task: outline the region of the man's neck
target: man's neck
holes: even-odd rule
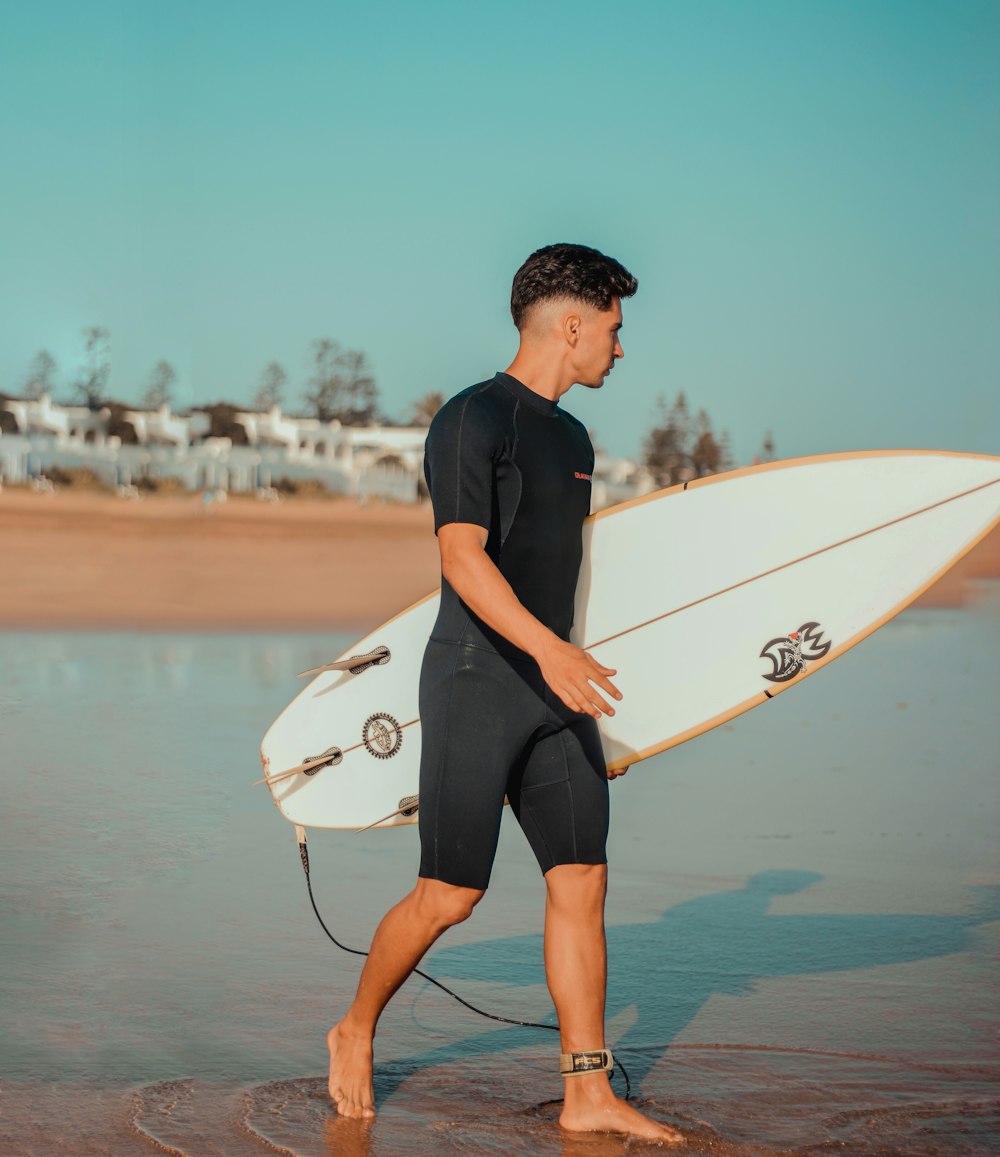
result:
[[[575,383],[562,362],[553,362],[551,355],[541,355],[521,349],[505,372],[519,381],[535,393],[556,403]]]

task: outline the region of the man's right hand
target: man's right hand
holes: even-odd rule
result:
[[[535,657],[545,682],[567,707],[574,711],[588,714],[597,720],[604,714],[613,716],[616,710],[601,693],[601,689],[617,701],[623,697],[608,677],[617,674],[616,670],[602,666],[588,653],[570,643],[554,636],[536,651]]]
[[[574,711],[588,714],[598,720],[602,714],[614,715],[614,709],[601,692],[619,701],[622,695],[608,677],[617,673],[615,669],[604,667],[583,650],[561,639],[530,613],[518,600],[506,580],[486,553],[487,530],[477,524],[447,523],[438,530],[443,575],[470,609],[491,627],[538,662],[545,682],[567,707]]]

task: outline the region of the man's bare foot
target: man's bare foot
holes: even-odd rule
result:
[[[596,1073],[567,1078],[565,1100],[559,1123],[563,1129],[573,1132],[608,1132],[629,1135],[669,1145],[680,1145],[686,1142],[681,1133],[646,1116],[629,1104],[615,1096],[605,1075]]]
[[[347,1033],[342,1022],[330,1030],[327,1036],[327,1044],[330,1056],[329,1079],[329,1094],[341,1116],[356,1118],[374,1118],[375,1112],[372,1078],[373,1062],[372,1039],[366,1036],[356,1037]]]

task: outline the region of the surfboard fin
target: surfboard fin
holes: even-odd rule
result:
[[[299,774],[310,776],[315,774],[324,767],[339,765],[343,759],[343,750],[335,746],[316,756],[309,756],[300,764],[272,775],[268,774],[263,778],[255,782],[254,786],[265,783],[272,786]]]
[[[419,795],[405,797],[401,799],[399,808],[385,816],[382,817],[363,827],[355,830],[361,832],[369,830],[391,818],[400,815],[407,817],[411,816],[417,812],[419,804]]]
[[[357,655],[335,661],[298,673],[297,677],[313,676],[327,671],[342,670],[348,671],[352,674],[357,675],[374,666],[387,664],[392,656],[390,650],[384,646],[380,646],[365,654]]]

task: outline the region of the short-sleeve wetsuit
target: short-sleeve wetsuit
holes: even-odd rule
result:
[[[421,876],[475,889],[487,888],[497,843],[505,794],[544,872],[561,863],[605,864],[609,791],[598,730],[593,717],[569,710],[547,686],[535,661],[478,618],[443,578],[439,614],[426,649],[419,686],[422,735],[420,798]],[[582,550],[582,523],[589,510],[594,451],[582,423],[508,374],[499,373],[451,398],[436,415],[427,436],[424,469],[434,511],[435,532],[448,523],[472,523],[488,531],[485,550],[524,607],[563,640],[569,637]]]

